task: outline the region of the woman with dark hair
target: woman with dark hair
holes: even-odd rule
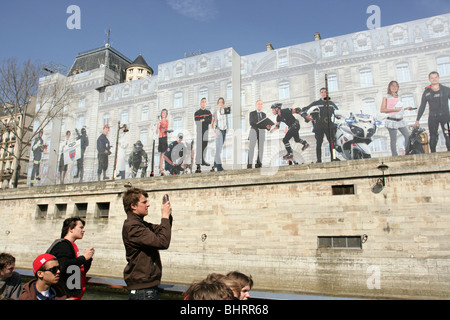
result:
[[[412,110],[412,108],[410,107],[405,108],[399,97],[398,93],[399,89],[399,85],[397,81],[391,81],[388,86],[387,95],[383,99],[380,112],[388,114],[385,125],[388,130],[390,138],[390,144],[392,156],[398,156],[397,147],[397,130],[401,132],[405,139],[405,144],[408,139],[409,133],[406,122],[403,118],[404,110]]]

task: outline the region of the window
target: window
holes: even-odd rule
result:
[[[184,66],[180,64],[178,64],[175,68],[175,77],[182,77],[184,74]]]
[[[202,88],[200,88],[199,93],[199,104],[201,100],[201,99],[206,98],[208,102],[209,98],[208,100],[208,88],[204,87]]]
[[[129,110],[123,110],[121,113],[121,124],[127,124],[129,122],[128,111]]]
[[[84,115],[79,115],[77,118],[76,124],[76,128],[82,128],[84,125]]]
[[[174,94],[174,107],[177,108],[182,108],[183,104],[183,94],[180,92],[178,92]]]
[[[109,124],[110,115],[107,113],[105,115],[104,113],[103,120],[103,126],[106,126],[104,125]]]
[[[369,69],[363,69],[361,70],[360,71],[360,79],[361,87],[368,87],[373,86],[373,82],[372,71]]]
[[[85,108],[85,98],[80,98],[79,102],[78,103],[78,107],[81,108]]]
[[[183,132],[183,125],[182,118],[174,118],[173,123],[173,130],[175,134],[177,134],[181,132]]]
[[[141,119],[142,121],[146,121],[149,120],[149,107],[145,106],[142,109],[141,115]]]
[[[75,206],[75,216],[78,217],[82,218],[86,218],[87,214],[87,210],[88,204],[86,203],[76,203]]]
[[[328,75],[328,88],[329,92],[336,91],[337,91],[339,87],[338,86],[338,79],[336,74],[332,74]]]
[[[375,116],[377,112],[376,110],[375,99],[371,98],[367,98],[369,99],[364,99],[363,102],[362,110],[361,110],[363,114],[368,114],[374,116]]]
[[[104,202],[106,203],[97,203],[96,206],[96,218],[107,218],[109,217],[110,203],[108,202]]]
[[[279,84],[279,99],[288,99],[290,96],[290,89],[289,82],[285,81]]]
[[[361,236],[318,236],[318,248],[341,249],[362,249],[362,241]]]
[[[139,140],[141,141],[144,146],[146,146],[148,143],[148,131],[147,129],[143,129],[141,130],[140,131]]]
[[[278,58],[278,67],[280,68],[288,66],[288,58],[287,53],[285,50],[284,52],[280,52]]]
[[[348,195],[355,194],[355,190],[354,185],[334,185],[336,186],[332,186],[332,195]]]
[[[65,218],[67,210],[67,204],[56,204],[55,209],[55,217],[58,218]]]
[[[409,64],[407,63],[401,63],[396,66],[397,72],[397,76],[398,82],[407,82],[411,81],[410,71],[409,68]]]
[[[230,83],[228,84],[227,85],[227,93],[226,95],[227,99],[232,99],[232,84]]]
[[[241,105],[245,105],[246,103],[246,92],[245,90],[241,90]]]
[[[437,71],[440,75],[441,76],[449,76],[450,74],[450,57],[448,56],[444,57],[437,58]]]
[[[39,219],[45,219],[47,217],[48,205],[46,204],[42,204],[37,206],[36,214],[36,218]]]

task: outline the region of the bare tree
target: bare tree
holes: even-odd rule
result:
[[[10,139],[15,141],[14,152],[3,150],[16,159],[12,171],[13,187],[17,187],[18,179],[21,166],[21,162],[28,161],[29,148],[41,129],[42,131],[51,121],[57,117],[62,117],[63,111],[65,106],[70,103],[72,92],[72,87],[67,83],[69,79],[60,74],[53,74],[47,75],[40,63],[32,63],[29,59],[20,65],[15,58],[11,58],[0,63],[0,97],[1,115],[4,121],[0,128],[1,137],[5,135]],[[36,101],[36,105],[32,102]]]

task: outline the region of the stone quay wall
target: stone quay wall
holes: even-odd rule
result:
[[[89,275],[110,278],[121,278],[126,263],[121,231],[125,215],[120,194],[128,182],[149,192],[150,209],[147,221],[159,224],[161,199],[166,192],[170,195],[174,218],[172,240],[169,250],[161,251],[163,263],[163,283],[186,284],[202,279],[210,272],[224,273],[235,269],[252,275],[255,283],[254,290],[275,292],[372,298],[445,299],[450,297],[450,160],[449,153],[430,154],[268,168],[100,182],[5,190],[0,192],[0,251],[12,253],[16,258],[16,269],[30,269],[34,258],[45,251],[60,234],[63,220],[67,217],[78,215],[86,219],[86,232],[83,239],[77,241],[81,253],[89,246],[97,248]],[[385,187],[374,192],[373,186],[383,177],[378,167],[382,162],[390,167],[385,171]]]

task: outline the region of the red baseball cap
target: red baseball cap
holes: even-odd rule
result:
[[[56,257],[50,254],[46,254],[48,253],[40,255],[34,260],[33,265],[33,273],[36,274],[39,269],[48,261],[56,259]]]

